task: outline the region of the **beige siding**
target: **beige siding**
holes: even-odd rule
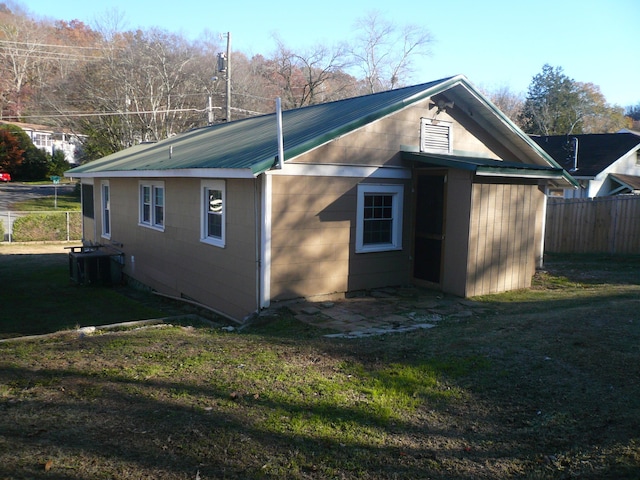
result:
[[[110,179],[111,199],[111,242],[120,245],[125,254],[125,274],[167,295],[186,297],[218,310],[232,317],[240,320],[257,310],[257,280],[254,180],[226,180],[226,247],[222,248],[200,242],[201,203],[201,179],[165,179],[165,231],[158,231],[138,225],[139,199],[139,183],[137,179]],[[96,223],[100,226],[102,212],[96,207]],[[96,206],[100,206],[100,190],[96,188]]]
[[[408,258],[406,246],[402,251],[358,254],[354,253],[357,192],[357,185],[365,180],[358,178],[340,178],[278,175],[273,177],[272,232],[271,297],[275,300],[310,296],[393,285],[406,284],[408,280]],[[405,185],[405,205],[408,200],[409,190]],[[379,181],[375,183],[397,183],[397,181]],[[406,245],[408,235],[402,235]],[[404,218],[404,225],[408,225],[408,218]]]
[[[418,149],[420,144],[420,119],[424,117],[433,118],[436,109],[429,109],[429,100],[425,100],[393,115],[367,125],[352,133],[338,139],[294,160],[295,163],[307,163],[353,165],[401,165],[398,153],[403,148]],[[514,160],[513,155],[492,139],[466,116],[451,117],[444,111],[437,116],[438,120],[452,122],[453,153],[466,153],[498,159]],[[483,142],[489,142],[489,146]]]
[[[445,214],[445,233],[443,257],[443,263],[445,267],[442,272],[441,286],[443,291],[461,296],[465,296],[466,279],[469,250],[469,231],[471,188],[471,181],[472,173],[467,171],[449,170],[447,174]]]
[[[466,296],[472,296],[529,287],[535,270],[537,215],[544,198],[536,185],[494,184],[473,184],[470,232],[468,273]]]

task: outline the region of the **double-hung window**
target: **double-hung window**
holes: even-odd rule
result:
[[[213,245],[221,247],[225,247],[226,225],[226,193],[225,182],[222,180],[212,180],[210,181],[203,181],[201,185],[201,241]]]
[[[403,200],[403,185],[384,185],[360,184],[357,190],[357,215],[356,238],[356,252],[360,253],[398,250],[402,248],[402,222]]]
[[[164,230],[165,214],[164,216],[165,204],[165,191],[164,182],[141,182],[139,188],[139,223],[140,225],[160,230]]]
[[[102,209],[102,237],[109,239],[111,236],[110,194],[110,186],[108,181],[104,181],[101,183]]]

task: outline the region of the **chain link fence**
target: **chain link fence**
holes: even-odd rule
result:
[[[82,213],[77,211],[4,211],[0,213],[0,241],[9,242],[52,241],[65,241],[82,240]]]

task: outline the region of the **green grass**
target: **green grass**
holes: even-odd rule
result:
[[[76,195],[72,194],[57,194],[57,202],[55,195],[51,196],[35,197],[31,199],[12,204],[12,209],[16,211],[51,211],[55,210],[68,211],[77,211],[81,210],[80,198]]]
[[[431,330],[359,339],[328,339],[322,330],[298,322],[285,308],[270,322],[230,333],[214,327],[171,326],[79,336],[71,333],[46,340],[0,343],[0,470],[6,478],[120,478],[204,479],[459,479],[637,479],[640,472],[640,341],[638,259],[578,258],[552,260],[530,290],[474,299],[480,307],[472,317],[448,317]],[[70,286],[52,270],[49,286],[36,282],[37,289],[54,300]],[[38,257],[28,266],[38,278],[48,257]],[[94,289],[83,288],[86,309],[93,300]],[[102,305],[103,315],[119,302]],[[0,269],[0,279],[11,273]]]
[[[51,254],[49,255],[0,255],[0,278],[5,279],[0,290],[0,339],[15,336],[48,333],[80,326],[101,325],[133,320],[163,317],[162,312],[154,308],[149,308],[111,289],[90,287],[77,284],[70,280],[66,254]]]

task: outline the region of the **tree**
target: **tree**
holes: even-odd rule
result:
[[[61,150],[56,150],[51,157],[49,164],[48,176],[62,176],[66,170],[70,168],[70,163],[66,160],[64,152]]]
[[[547,64],[543,68],[541,73],[533,77],[522,112],[519,117],[519,122],[524,130],[530,134],[547,135],[565,135],[585,133],[603,133],[621,128],[626,125],[620,108],[610,106],[596,85],[589,83],[583,83],[577,82],[565,75],[561,67],[553,67]]]
[[[614,132],[631,126],[631,122],[625,117],[623,108],[618,106],[613,106],[607,103],[605,98],[598,86],[591,83],[583,83],[577,82],[576,85],[581,99],[581,103],[586,106],[582,123],[582,133],[588,134],[605,133]]]
[[[29,137],[21,128],[14,125],[1,125],[0,131],[8,132],[9,136],[14,140],[9,140],[11,143],[11,148],[13,153],[12,164],[7,166],[7,171],[12,174],[12,177],[23,180],[41,180],[46,178],[49,166],[49,160],[48,156],[45,152],[34,145]],[[21,152],[21,158],[16,156],[17,152]]]
[[[21,147],[18,139],[11,130],[5,126],[0,126],[0,171],[9,173],[14,176],[23,160],[24,151]]]
[[[93,144],[99,152],[116,151],[143,142],[160,140],[192,128],[206,125],[207,94],[215,76],[215,59],[206,56],[206,52],[177,35],[156,29],[148,31],[126,32],[105,43],[101,57],[95,61],[87,64],[67,79],[66,88],[67,109],[95,112],[96,116],[84,117],[79,128],[90,135],[98,135]]]
[[[495,90],[487,93],[488,98],[511,120],[517,124],[524,105],[524,100],[521,94],[515,93],[507,86],[502,86]]]
[[[331,85],[331,81],[337,79],[339,74],[347,65],[346,47],[339,44],[331,48],[323,45],[318,45],[305,51],[295,52],[286,46],[279,38],[275,38],[277,46],[277,50],[272,60],[268,63],[264,72],[265,77],[282,91],[285,108],[293,108],[325,102],[332,92],[327,87]]]
[[[528,134],[549,135],[556,135],[576,133],[581,133],[581,127],[580,122],[582,118],[576,115],[575,109],[580,100],[573,80],[565,75],[561,67],[554,68],[546,63],[541,73],[534,76],[531,82],[520,119],[522,126]]]
[[[362,73],[366,87],[368,93],[395,88],[399,86],[403,86],[412,75],[415,61],[419,58],[430,54],[430,46],[433,40],[430,32],[423,27],[416,25],[410,25],[400,26],[385,19],[382,13],[378,11],[372,11],[356,22],[356,29],[359,33],[351,51],[352,61],[356,68]]]
[[[629,117],[633,120],[636,121],[640,121],[640,103],[639,103],[634,106],[629,105],[631,106],[626,107],[625,111],[625,115]]]

